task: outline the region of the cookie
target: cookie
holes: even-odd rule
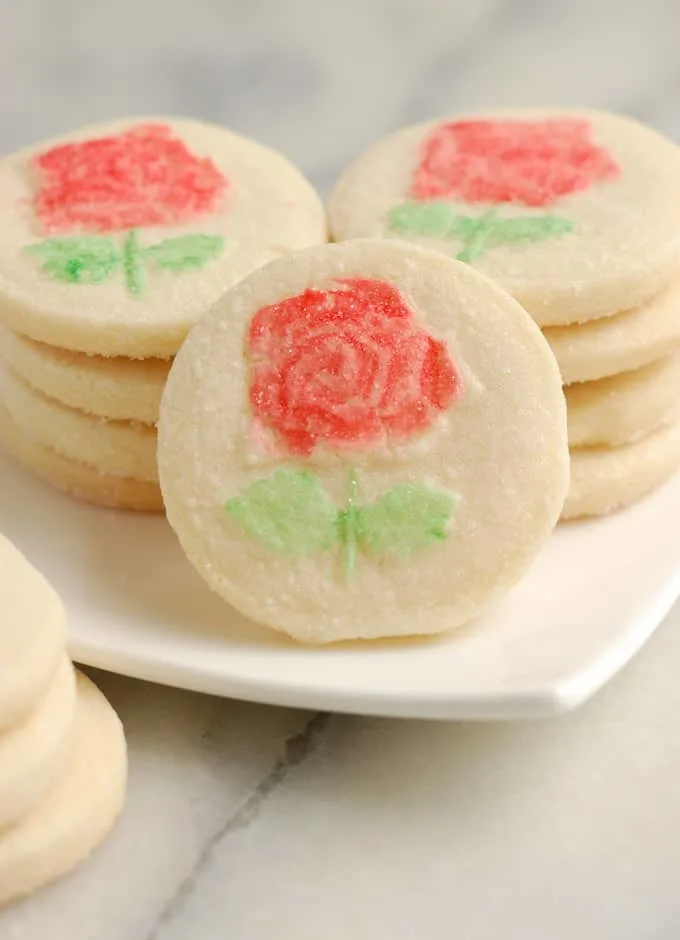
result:
[[[58,666],[65,642],[65,613],[61,600],[45,579],[6,538],[0,535],[0,732],[20,722],[47,688]]]
[[[45,345],[0,326],[0,355],[20,377],[38,391],[70,407],[112,420],[132,421],[149,424],[157,424],[160,399],[171,364],[171,360],[155,359],[136,360],[123,357],[109,358],[89,355]]]
[[[569,442],[571,447],[624,444],[645,436],[664,424],[670,423],[680,415],[680,352],[632,372],[622,373],[599,381],[576,384],[565,388],[567,407]]]
[[[62,776],[33,813],[0,834],[0,905],[25,896],[64,875],[86,859],[109,833],[123,808],[127,774],[126,746],[122,726],[114,711],[96,687],[79,673],[76,681],[78,694],[72,753]]]
[[[544,334],[557,360],[565,384],[592,381],[640,368],[661,359],[680,346],[680,278],[676,277],[671,286],[640,307],[609,317],[574,326],[546,328]]]
[[[0,392],[4,406],[12,420],[29,439],[69,459],[86,465],[104,474],[130,478],[146,482],[157,482],[156,449],[156,431],[150,426],[126,422],[108,421],[67,407],[35,390],[21,379],[5,364],[0,375]]]
[[[563,508],[562,519],[568,519],[605,514],[637,502],[669,480],[680,468],[680,423],[674,423],[636,442],[616,447],[573,448],[571,452],[571,481],[569,493]]]
[[[403,129],[374,145],[345,172],[332,193],[328,211],[333,238],[339,241],[363,236],[407,239],[437,249],[475,266],[507,289],[541,325],[563,325],[603,317],[642,304],[664,288],[680,268],[680,148],[632,119],[597,111],[533,110],[494,111],[432,121]]]
[[[34,809],[49,788],[54,785],[68,758],[75,712],[75,679],[73,667],[69,659],[64,655],[48,689],[19,723],[0,733],[0,831]]]
[[[317,193],[292,164],[278,153],[223,128],[191,120],[132,117],[86,127],[4,158],[0,163],[0,318],[9,328],[50,345],[89,353],[136,358],[173,356],[193,324],[224,291],[260,265],[287,252],[326,241],[325,213]]]
[[[500,288],[468,266],[408,244],[381,240],[359,240],[308,250],[271,263],[232,289],[194,329],[173,364],[162,401],[159,428],[159,474],[169,519],[190,561],[213,589],[246,615],[309,643],[440,632],[470,619],[519,580],[548,536],[559,515],[568,480],[565,406],[557,366],[539,330],[522,308]]]
[[[0,446],[17,461],[36,475],[46,483],[76,498],[105,508],[124,509],[146,512],[163,512],[163,501],[158,484],[104,474],[90,467],[70,460],[30,439],[14,423],[0,403]]]

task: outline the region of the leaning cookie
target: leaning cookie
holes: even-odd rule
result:
[[[214,590],[246,615],[309,643],[441,632],[471,619],[513,586],[527,569],[557,522],[569,480],[565,407],[557,365],[537,326],[512,297],[472,268],[418,247],[385,240],[361,240],[303,251],[266,266],[232,289],[194,329],[173,365],[161,405],[159,428],[159,474],[169,520],[191,562]]]
[[[9,328],[49,345],[96,354],[137,358],[173,356],[193,324],[225,290],[260,265],[289,251],[326,241],[325,214],[318,195],[294,166],[278,153],[223,128],[186,119],[128,118],[86,127],[4,158],[0,163],[0,318]]]
[[[605,112],[525,109],[464,115],[404,128],[373,146],[344,173],[331,196],[329,211],[332,234],[336,241],[366,236],[408,239],[474,265],[504,286],[542,325],[570,324],[606,316],[642,304],[664,288],[680,268],[680,150],[675,144],[633,120]]]

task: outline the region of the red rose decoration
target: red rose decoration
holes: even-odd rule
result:
[[[170,128],[163,125],[142,125],[117,135],[57,146],[33,159],[44,181],[34,200],[34,210],[48,232],[89,231],[109,231],[144,226],[168,226],[193,220],[213,211],[227,186],[227,181],[211,159],[193,156],[183,142],[172,138]]]
[[[608,151],[590,141],[590,126],[587,121],[555,119],[535,122],[475,120],[450,122],[437,127],[425,141],[421,161],[414,175],[411,194],[416,199],[456,198],[469,203],[517,203],[537,207],[547,206],[566,195],[587,189],[595,183],[611,179],[621,174],[620,168]]]
[[[447,410],[460,390],[460,380],[445,346],[420,327],[397,288],[379,280],[353,278],[340,280],[341,288],[327,291],[308,289],[301,294],[258,310],[252,319],[247,338],[247,349],[251,362],[250,402],[255,418],[276,433],[292,455],[309,456],[319,442],[333,449],[365,448],[381,441],[388,434],[403,439],[426,429],[440,412]]]

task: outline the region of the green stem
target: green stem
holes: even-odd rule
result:
[[[359,512],[357,504],[358,488],[358,480],[356,472],[353,468],[350,472],[347,507],[341,514],[340,536],[342,545],[342,556],[343,566],[347,579],[351,581],[355,576],[358,553],[358,520]]]
[[[466,237],[463,248],[460,253],[456,255],[457,260],[469,263],[486,252],[487,248],[489,229],[493,227],[493,223],[497,215],[497,210],[490,209],[477,219],[468,236]]]
[[[141,294],[143,287],[143,271],[140,262],[140,257],[141,253],[138,240],[138,234],[136,229],[131,229],[126,236],[123,246],[123,260],[126,284],[128,291],[132,294]]]

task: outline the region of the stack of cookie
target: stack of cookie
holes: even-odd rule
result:
[[[74,669],[64,650],[64,611],[58,597],[42,577],[9,542],[0,535],[0,905],[26,895],[67,872],[88,856],[110,831],[123,806],[127,773],[126,746],[122,726],[110,705],[92,683]]]
[[[499,281],[525,308],[543,329],[561,368],[569,410],[572,482],[563,512],[564,518],[604,513],[637,500],[669,478],[680,466],[680,406],[675,405],[680,385],[680,364],[673,351],[680,348],[680,149],[660,135],[632,120],[606,113],[524,110],[471,115],[407,128],[377,144],[344,173],[330,200],[330,224],[335,240],[372,236],[407,239],[444,251]]]
[[[193,324],[225,290],[255,268],[285,252],[326,241],[325,215],[319,197],[300,173],[279,154],[221,128],[190,121],[128,119],[87,128],[7,157],[0,164],[0,354],[3,360],[0,413],[0,440],[13,455],[55,486],[94,503],[144,510],[163,510],[156,464],[156,430],[159,402],[172,359]]]
[[[680,466],[680,281],[679,277],[675,283],[646,303],[630,311],[580,324],[545,328],[544,333],[557,359],[565,385],[571,458],[571,488],[562,514],[565,518],[599,514],[633,502],[666,481]]]

